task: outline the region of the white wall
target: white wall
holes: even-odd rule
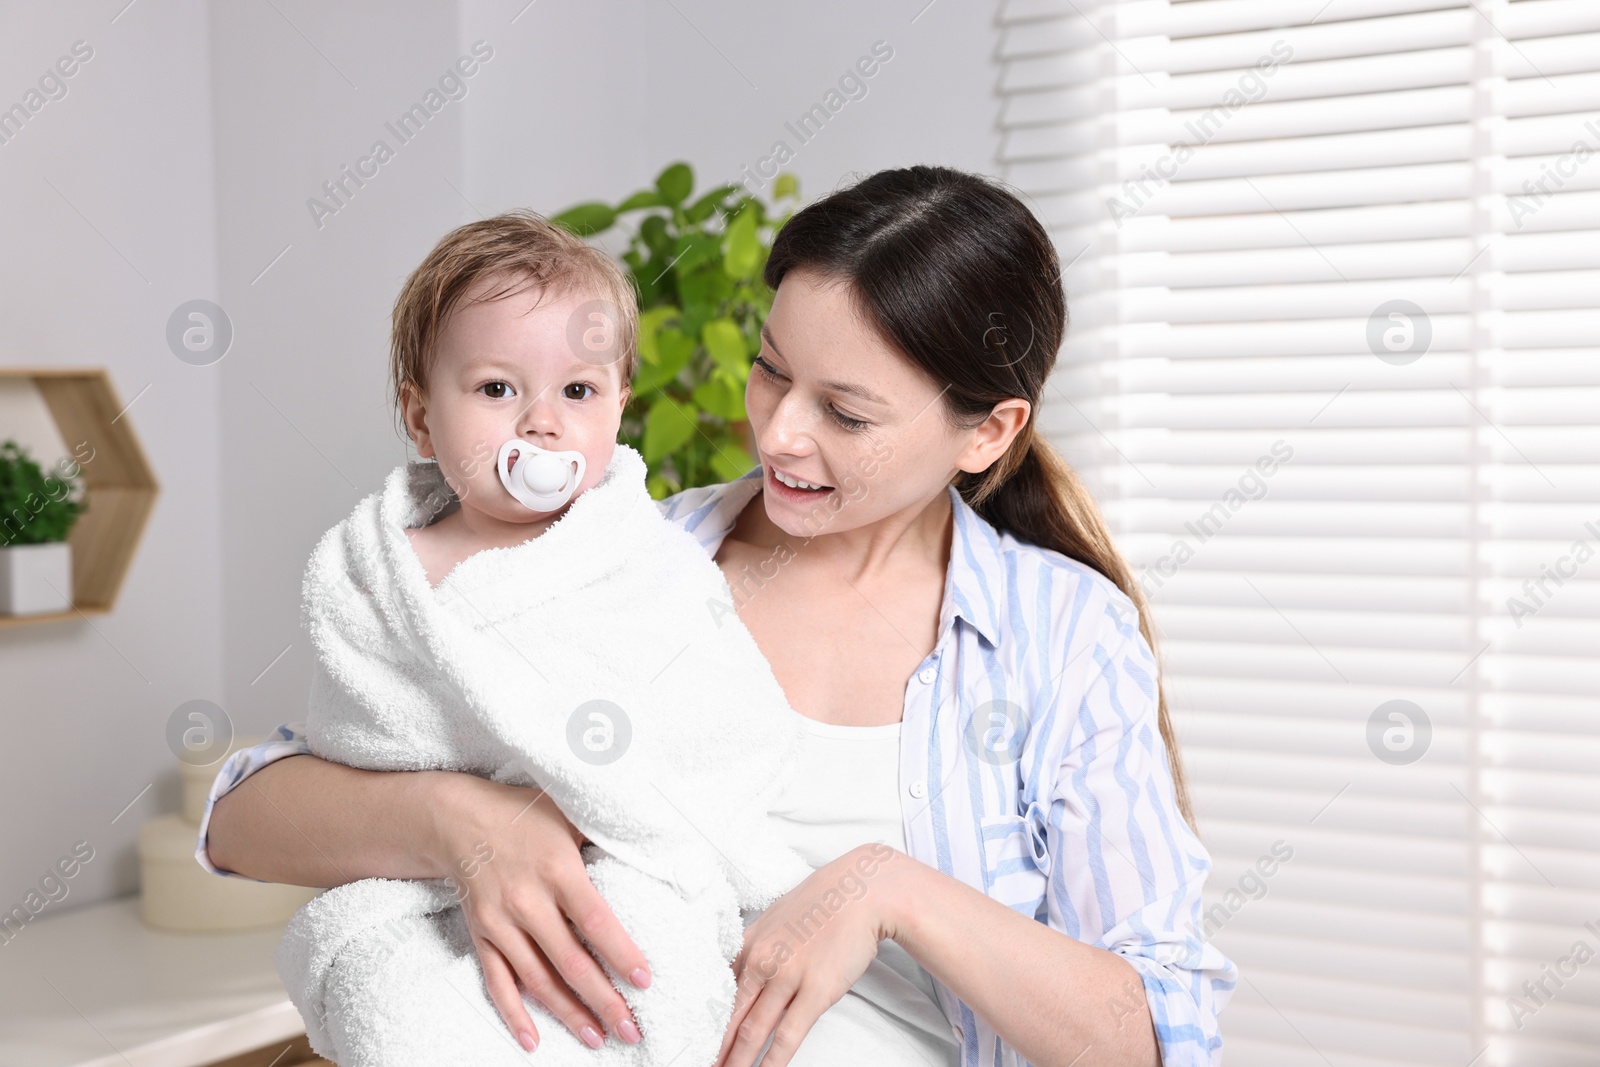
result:
[[[198,0],[136,5],[112,23],[121,5],[8,5],[0,9],[0,107],[15,103],[76,40],[87,41],[94,54],[67,82],[67,96],[46,104],[0,152],[0,365],[105,366],[124,404],[148,387],[127,414],[156,472],[161,493],[113,614],[92,620],[0,630],[0,910],[10,910],[75,841],[88,840],[97,854],[71,883],[64,907],[132,891],[138,883],[132,845],[140,820],[178,805],[176,764],[163,739],[167,716],[186,699],[222,697],[221,523],[217,503],[219,468],[219,374],[180,362],[165,346],[165,323],[171,311],[185,300],[217,297],[206,10]],[[113,825],[111,820],[151,782],[155,786]]]
[[[843,0],[735,5],[698,0],[667,3],[612,0],[582,5],[536,4],[508,25],[526,0],[462,0],[464,39],[504,33],[507,62],[494,83],[468,108],[466,154],[467,195],[486,212],[523,204],[552,212],[588,198],[616,201],[649,183],[665,164],[682,158],[695,166],[697,191],[740,179],[783,140],[795,156],[787,168],[800,176],[802,197],[816,199],[849,175],[916,163],[939,163],[993,174],[999,144],[993,3],[949,0],[865,4]],[[894,53],[866,82],[866,95],[845,103],[817,135],[804,143],[784,126],[818,103],[879,39]]]
[[[122,0],[93,16],[46,9],[0,14],[0,102],[20,94],[75,39],[91,40],[97,56],[0,156],[0,321],[7,323],[0,363],[109,365],[125,401],[153,382],[129,413],[163,485],[156,512],[114,614],[95,623],[0,630],[0,710],[17,743],[0,746],[0,803],[7,814],[0,860],[0,904],[8,908],[73,841],[89,837],[101,854],[76,881],[69,906],[136,890],[133,838],[140,821],[179,804],[163,725],[176,705],[199,696],[222,704],[240,732],[261,733],[303,709],[310,655],[298,619],[301,573],[314,542],[408,454],[385,403],[388,315],[402,279],[452,225],[517,205],[551,214],[582,199],[621,199],[677,158],[694,164],[700,189],[735,179],[785,139],[805,198],[820,196],[848,175],[922,161],[992,172],[997,147],[993,4],[942,0],[863,6],[830,0],[806,6],[603,0],[582,5],[500,0],[244,4],[136,4],[112,25]],[[233,349],[213,367],[188,367],[165,349],[165,320],[176,304],[199,296],[222,304],[235,326]],[[466,98],[448,104],[406,145],[384,129],[480,39],[495,51],[468,81]],[[786,129],[881,39],[895,54],[807,145]],[[383,137],[395,156],[318,226],[305,202]],[[42,179],[47,175],[145,275],[147,284]],[[112,827],[108,821],[150,781],[159,784]]]
[[[461,102],[447,104],[406,144],[385,128],[418,100],[458,56],[453,5],[428,2],[339,4],[325,9],[309,0],[278,0],[278,5],[217,3],[213,8],[220,290],[236,329],[235,349],[222,364],[222,451],[227,460],[221,500],[225,604],[222,670],[226,709],[241,731],[263,733],[282,720],[302,717],[310,660],[298,613],[304,564],[318,537],[352,510],[407,453],[385,405],[388,316],[400,284],[440,235],[467,217],[459,195]],[[350,195],[336,214],[315,219],[307,204],[346,165],[356,169],[381,138],[394,156]],[[496,72],[493,60],[468,83],[474,91]]]

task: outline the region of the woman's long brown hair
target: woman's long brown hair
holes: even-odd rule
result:
[[[774,291],[786,273],[797,268],[847,282],[857,309],[896,348],[944,388],[942,407],[951,424],[968,429],[981,423],[999,401],[1020,396],[1031,404],[1030,417],[1005,454],[980,475],[959,474],[954,483],[965,501],[991,524],[1022,541],[1060,552],[1108,577],[1138,608],[1141,632],[1158,660],[1158,720],[1179,809],[1192,828],[1194,823],[1183,769],[1159,672],[1159,654],[1149,606],[1115,544],[1096,503],[1073,470],[1036,431],[1041,396],[1064,339],[1068,315],[1058,253],[1041,223],[1015,195],[990,178],[945,167],[921,165],[878,172],[802,208],[778,232],[763,275]]]

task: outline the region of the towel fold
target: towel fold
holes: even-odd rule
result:
[[[308,745],[321,758],[374,770],[449,769],[543,790],[591,843],[582,849],[589,876],[651,965],[652,985],[643,991],[605,969],[634,1012],[644,1040],[591,1050],[526,996],[541,1036],[539,1064],[695,1066],[713,1063],[735,994],[730,963],[742,945],[741,909],[763,909],[812,871],[767,829],[767,812],[793,771],[805,728],[734,609],[728,583],[692,536],[664,519],[645,489],[645,465],[636,450],[619,443],[602,478],[537,539],[470,555],[432,589],[404,530],[459,506],[435,463],[418,461],[398,468],[314,549],[303,584],[303,619],[317,654],[307,720]],[[365,879],[327,890],[295,914],[277,947],[275,962],[317,1053],[346,1067],[530,1062],[489,1001],[456,893],[472,889],[466,873],[451,882]]]

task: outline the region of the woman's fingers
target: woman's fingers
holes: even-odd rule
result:
[[[761,1061],[763,1067],[773,1064],[786,1063],[800,1043],[796,1037],[781,1056],[777,1037],[774,1032],[790,1007],[794,991],[769,984],[763,986],[747,1004],[741,1019],[736,1004],[736,1013],[724,1038],[724,1050],[717,1062],[720,1067],[752,1067],[760,1056],[769,1036],[773,1036],[773,1046]],[[809,1022],[800,1032],[802,1037],[809,1028]]]
[[[597,962],[564,919],[538,931],[539,945],[561,979],[605,1025],[600,1029],[591,1028],[587,1035],[581,1026],[573,1030],[590,1047],[600,1047],[605,1030],[609,1030],[627,1043],[637,1043],[641,1036],[630,1009]]]
[[[735,997],[731,1013],[715,1063],[716,1067],[723,1067],[730,1049],[738,1035],[739,1027],[748,1014],[762,991],[764,977],[759,973],[746,973],[746,962],[750,947],[749,933],[747,928],[745,942],[732,964],[736,984]]]
[[[473,941],[478,953],[480,964],[490,998],[508,1027],[525,1049],[532,1052],[537,1046],[540,1036],[518,989],[514,971],[501,952],[487,939],[474,936]]]
[[[562,1023],[580,1040],[591,1047],[599,1047],[603,1042],[602,1013],[592,1012],[579,997],[587,997],[581,985],[573,983],[562,970],[561,959],[573,948],[582,951],[561,916],[553,909],[537,918],[521,920],[527,929],[508,929],[495,941],[503,950],[529,994]],[[589,964],[599,975],[601,983],[615,995],[609,983],[590,958]]]
[[[601,1048],[608,1030],[629,1044],[640,1041],[640,1033],[626,1002],[574,931],[574,924],[623,976],[633,976],[640,987],[648,982],[648,966],[590,880],[580,850],[583,837],[553,803],[539,804],[546,794],[483,781],[484,804],[458,821],[447,843],[449,856],[468,854],[460,846],[480,840],[492,848],[486,861],[471,866],[472,892],[459,895],[469,926],[479,950],[487,988],[512,1034],[535,1033],[517,985],[590,1047]]]
[[[738,1035],[739,1028],[748,1012],[753,1001],[741,1004],[736,996],[734,1009],[726,1028],[723,1037],[717,1056],[714,1062],[714,1067],[726,1067],[730,1051]]]
[[[808,996],[802,989],[780,1013],[770,1030],[771,1042],[761,1060],[761,1067],[787,1067],[812,1027],[831,1004],[823,998]],[[758,1043],[756,1053],[761,1048]]]
[[[648,962],[616,917],[585,872],[581,877],[561,881],[556,885],[557,901],[571,923],[599,956],[618,974],[637,988],[647,988],[650,982]]]

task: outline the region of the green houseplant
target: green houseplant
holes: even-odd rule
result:
[[[639,218],[622,258],[633,278],[640,305],[640,368],[633,381],[633,395],[622,421],[621,440],[638,449],[647,463],[649,492],[657,500],[687,488],[738,478],[755,464],[749,452],[743,396],[752,358],[760,349],[759,330],[772,305],[772,294],[761,279],[774,235],[793,213],[792,206],[781,213],[736,185],[721,185],[693,199],[694,175],[690,165],[678,161],[662,171],[651,188],[634,193],[615,206],[597,201],[576,204],[551,219],[582,238],[603,234],[635,214]],[[798,182],[792,174],[780,173],[772,186],[773,201],[798,200]]]
[[[79,471],[46,474],[22,446],[10,438],[0,444],[0,615],[22,615],[64,610],[71,606],[71,555],[66,540],[84,506]]]

